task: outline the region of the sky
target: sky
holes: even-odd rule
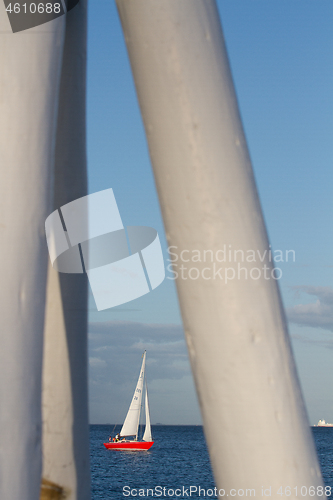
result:
[[[294,353],[311,425],[321,419],[333,422],[333,374],[332,365],[333,343],[332,233],[333,221],[333,143],[332,139],[333,127],[333,3],[327,0],[217,0],[242,119],[270,241],[273,250],[295,250],[295,259],[275,264],[283,270],[279,284],[288,318]],[[201,424],[201,419],[188,359],[175,287],[167,271],[167,279],[151,293],[118,307],[98,312],[91,296],[89,306],[90,423],[122,423],[130,403],[140,368],[142,351],[147,349],[147,377],[149,388],[152,423],[177,424]],[[166,240],[143,127],[120,22],[114,2],[109,0],[90,0],[88,18],[87,128],[89,192],[93,193],[107,188],[113,189],[124,225],[142,225],[154,227],[160,236],[166,264],[168,257]]]

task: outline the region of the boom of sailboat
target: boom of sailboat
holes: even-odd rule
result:
[[[129,409],[119,435],[118,433],[110,442],[103,444],[107,449],[138,450],[148,450],[155,443],[152,439],[148,398],[148,392],[145,374],[146,351],[144,351],[142,364],[139,377]],[[138,438],[138,434],[140,419],[142,397],[144,388],[145,388],[145,417],[146,421],[145,425],[145,429],[141,442]]]

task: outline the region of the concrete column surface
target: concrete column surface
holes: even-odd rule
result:
[[[217,8],[214,0],[116,0],[124,32],[142,114],[168,241],[177,255],[182,251],[199,251],[202,257],[207,249],[215,260],[184,264],[179,258],[173,270],[180,272],[180,265],[199,268],[197,279],[179,276],[176,282],[189,354],[204,423],[205,432],[217,487],[228,492],[242,490],[255,490],[256,497],[262,496],[262,488],[271,488],[273,498],[280,487],[291,486],[291,498],[297,498],[295,487],[307,487],[305,498],[314,498],[308,488],[322,485],[321,475],[301,393],[287,330],[286,322],[272,261],[269,257],[269,244],[240,117]],[[264,257],[262,261],[242,262],[239,256],[250,249]],[[234,250],[242,267],[239,272]]]

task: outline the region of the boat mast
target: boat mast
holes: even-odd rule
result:
[[[146,349],[143,354],[143,359],[142,366],[143,368],[140,373],[140,378],[142,373],[143,377],[142,375],[142,381],[141,396],[140,407],[138,417],[137,428],[136,432],[135,441],[137,441],[138,437],[139,427],[140,423],[140,419],[142,407],[142,392],[144,384],[145,378],[145,365],[146,353]]]

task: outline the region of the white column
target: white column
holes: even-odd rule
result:
[[[36,500],[39,496],[41,472],[41,390],[42,340],[44,321],[47,251],[44,227],[45,219],[52,206],[52,178],[58,97],[65,17],[61,17],[51,22],[26,31],[12,34],[4,4],[0,2],[0,178],[0,420],[0,500]]]
[[[64,274],[56,272],[49,263],[48,278],[43,374],[43,479],[64,491],[68,500],[90,500],[90,479],[87,389],[87,276],[82,274]],[[86,151],[85,108],[86,73],[86,0],[81,0],[77,6],[67,14],[66,30],[60,92],[56,147],[54,207],[51,211],[87,194]],[[48,483],[45,491],[53,486]]]
[[[198,267],[201,274],[198,279],[190,279],[186,273],[176,281],[188,348],[203,418],[206,436],[217,486],[226,490],[255,489],[256,497],[262,497],[261,487],[270,488],[275,499],[279,487],[291,486],[291,498],[298,498],[301,486],[309,487],[323,484],[299,386],[277,283],[271,276],[272,264],[269,260],[268,241],[238,108],[216,5],[213,0],[117,0],[141,109],[169,244],[177,247],[177,253],[195,250],[211,250],[215,256],[215,271],[223,270],[214,276],[214,264],[209,262],[194,263],[176,262],[188,268]],[[264,262],[241,263],[242,270],[238,278],[237,262],[228,262],[228,249],[267,253]],[[262,268],[266,264],[266,279],[262,270],[260,279],[252,268]],[[236,268],[235,279],[231,270],[227,271],[230,281],[225,280],[225,268]],[[216,255],[221,260],[226,249],[226,262],[217,262]]]

